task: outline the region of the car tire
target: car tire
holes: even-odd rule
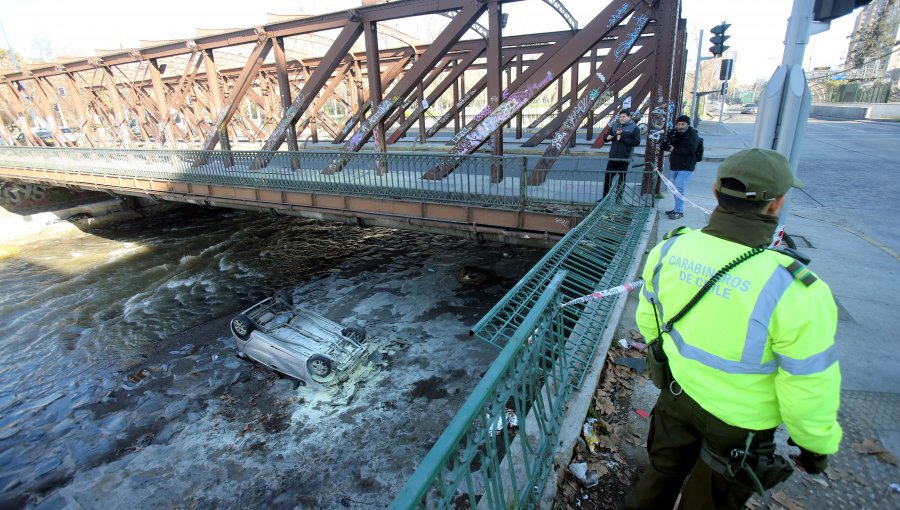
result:
[[[247,340],[254,329],[253,323],[249,318],[242,314],[241,314],[232,319],[231,326],[232,331],[240,340]]]
[[[310,357],[307,361],[307,373],[312,380],[319,383],[324,383],[328,381],[333,371],[333,364],[332,360],[325,356],[317,354]]]
[[[291,291],[284,289],[276,291],[275,296],[276,301],[280,302],[280,303],[289,308],[293,306],[293,296]]]
[[[365,340],[366,336],[366,332],[364,328],[356,326],[350,326],[342,329],[341,334],[346,337],[359,343],[361,343]]]

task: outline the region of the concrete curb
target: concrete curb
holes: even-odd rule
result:
[[[580,387],[572,395],[567,412],[560,430],[559,442],[554,452],[553,461],[555,468],[548,477],[539,504],[540,509],[551,510],[556,496],[557,486],[565,473],[575,445],[580,433],[595,391],[598,385],[609,349],[621,321],[627,301],[627,295],[620,295],[610,312],[611,318],[599,340],[599,347]],[[655,231],[658,214],[654,207],[642,232],[636,252],[640,255],[634,258],[624,280],[633,281],[640,271],[644,254],[647,250],[651,235]]]

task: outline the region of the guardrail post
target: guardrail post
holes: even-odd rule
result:
[[[524,211],[526,205],[527,199],[527,156],[521,157],[520,182],[520,208]]]

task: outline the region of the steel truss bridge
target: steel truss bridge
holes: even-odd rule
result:
[[[334,219],[349,218],[407,228],[463,232],[506,240],[527,239],[558,240],[545,257],[471,331],[498,349],[498,358],[394,501],[393,508],[453,508],[465,501],[470,508],[532,508],[555,479],[551,474],[561,439],[562,424],[587,374],[601,343],[614,301],[596,301],[561,309],[560,302],[620,283],[628,274],[645,233],[657,186],[653,172],[662,168],[662,140],[681,101],[686,21],[680,19],[680,0],[613,1],[581,28],[560,1],[543,1],[568,23],[567,31],[503,37],[504,6],[524,0],[400,0],[317,16],[279,19],[263,25],[0,74],[0,138],[13,147],[0,147],[0,179],[99,190],[115,194]],[[595,130],[621,109],[625,99],[644,112],[649,129],[643,161],[615,185],[622,198],[613,193],[598,203],[606,159],[566,155],[579,134],[594,140]],[[431,42],[423,43],[393,27],[397,19],[409,22],[442,15],[446,25]],[[508,408],[513,408],[520,424],[514,436],[508,433]],[[534,106],[535,99],[556,85],[553,103]],[[526,108],[543,110],[533,118],[526,118]],[[75,139],[62,129],[65,122],[77,133]]]

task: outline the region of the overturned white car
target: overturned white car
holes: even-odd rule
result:
[[[291,292],[282,290],[246,310],[232,319],[230,328],[237,344],[239,355],[248,357],[272,369],[305,382],[313,381],[322,384],[332,384],[338,382],[367,358],[367,348],[364,344],[365,330],[359,327],[343,327],[316,313],[293,306]]]

